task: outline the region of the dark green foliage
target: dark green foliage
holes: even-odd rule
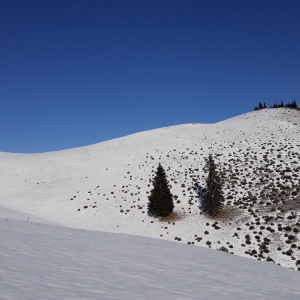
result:
[[[285,105],[285,107],[294,108],[298,108],[297,105],[296,101],[294,99],[292,102]]]
[[[267,108],[266,103],[262,104],[260,101],[257,107],[256,105],[254,108],[254,110],[260,110],[266,108]]]
[[[290,103],[284,104],[282,100],[281,101],[279,104],[275,103],[272,105],[270,105],[270,108],[280,108],[284,107],[296,109],[298,108],[296,101],[294,100]],[[264,103],[263,105],[260,101],[257,107],[256,105],[254,108],[254,110],[259,110],[267,108],[266,104]]]
[[[159,164],[154,179],[152,180],[153,188],[150,193],[148,207],[148,213],[150,216],[161,217],[165,217],[169,215],[173,212],[174,207],[173,202],[173,196],[170,191],[166,174],[161,164]]]
[[[206,193],[203,202],[202,212],[211,216],[215,216],[223,210],[224,204],[224,197],[222,189],[222,180],[217,170],[217,167],[214,161],[212,154],[209,154],[204,171],[208,171],[208,176],[206,180]]]
[[[256,105],[254,108],[254,110],[260,110],[264,108],[264,106],[260,101],[257,107]]]

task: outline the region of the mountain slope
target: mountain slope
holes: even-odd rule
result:
[[[300,142],[299,138],[300,112],[296,110],[281,108],[255,111],[214,124],[190,124],[168,127],[135,134],[125,137],[85,147],[50,153],[34,154],[20,154],[0,153],[0,172],[1,176],[0,189],[0,213],[2,217],[33,221],[85,229],[133,234],[176,241],[224,250],[242,256],[271,261],[295,269],[300,268],[299,218],[300,202],[299,196]],[[204,186],[205,175],[203,172],[204,160],[210,152],[215,155],[225,182],[224,189],[226,200],[226,208],[220,216],[211,218],[200,214],[193,186],[196,181]],[[163,165],[169,178],[172,192],[176,197],[174,214],[169,218],[162,220],[147,217],[147,198],[158,162]]]

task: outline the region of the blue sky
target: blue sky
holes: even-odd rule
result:
[[[195,0],[118,0],[93,1],[59,0],[0,0],[0,151],[32,153],[59,150],[92,144],[137,132],[161,127],[193,122],[212,123],[250,111],[260,101],[269,105],[280,101],[289,102],[294,99],[300,103],[300,1],[254,0],[235,1]]]

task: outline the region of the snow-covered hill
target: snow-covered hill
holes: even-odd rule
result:
[[[156,238],[228,251],[237,255],[273,262],[289,268],[300,269],[300,244],[299,240],[300,220],[300,147],[300,111],[286,108],[257,110],[214,124],[186,124],[148,131],[85,147],[49,153],[35,154],[22,154],[0,153],[0,216],[9,219],[27,220],[31,222],[57,225],[82,229],[129,234]],[[224,189],[226,200],[226,208],[220,216],[212,218],[200,214],[193,186],[196,181],[204,186],[205,175],[203,172],[204,160],[210,152],[214,154],[225,179]],[[172,194],[176,195],[175,210],[171,217],[164,219],[154,219],[147,216],[147,196],[152,187],[150,181],[160,161],[170,179]]]
[[[260,262],[200,247],[192,247],[171,242],[129,235],[88,231],[13,220],[0,219],[0,298],[4,300],[11,300],[28,299],[32,300],[69,299],[82,299],[86,300],[99,299],[173,299],[269,299],[299,299],[300,295],[299,285],[300,273],[265,262]]]

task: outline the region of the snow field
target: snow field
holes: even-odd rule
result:
[[[18,299],[45,300],[58,299],[193,299],[299,299],[300,295],[299,285],[300,279],[300,273],[265,262],[260,262],[200,247],[196,247],[137,236],[81,230],[0,218],[0,242],[1,246],[0,275],[1,299],[6,300]]]

